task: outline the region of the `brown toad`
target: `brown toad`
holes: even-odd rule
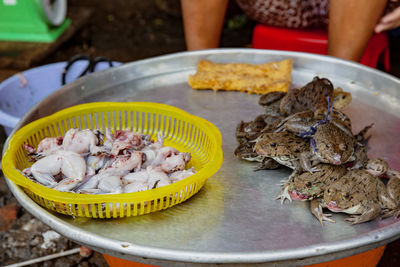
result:
[[[356,167],[364,166],[366,157],[365,145],[361,144],[365,141],[364,136],[372,125],[365,127],[360,133],[353,135],[351,131],[351,126],[350,119],[344,114],[339,111],[333,109],[325,115],[320,111],[313,112],[311,111],[306,111],[294,114],[283,120],[278,127],[278,131],[286,130],[291,132],[300,137],[310,138],[312,148],[308,156],[304,154],[308,158],[322,162],[336,165],[340,165],[351,161],[358,160]],[[307,170],[309,169],[306,164]]]
[[[307,154],[310,149],[310,145],[308,140],[301,138],[297,136],[292,133],[284,131],[285,132],[280,132],[266,133],[262,134],[255,144],[254,149],[257,154],[269,158],[271,158],[277,162],[294,170],[292,174],[289,179],[294,175],[298,173],[304,169],[305,169],[307,165],[310,171],[318,171],[312,167],[314,163],[303,156],[303,154]]]
[[[314,77],[312,81],[300,88],[291,89],[287,93],[279,92],[271,92],[261,96],[258,103],[266,108],[266,114],[273,115],[280,115],[287,116],[299,112],[308,110],[315,111],[320,109],[324,110],[328,110],[328,98],[332,102],[335,98],[335,101],[333,105],[335,109],[341,109],[350,103],[351,99],[351,93],[345,92],[340,88],[333,89],[333,85],[328,79],[324,78]]]
[[[322,214],[322,208],[318,206],[320,199],[323,195],[325,188],[333,182],[341,178],[347,171],[345,166],[341,165],[339,166],[327,164],[320,164],[316,166],[320,171],[314,173],[304,172],[293,176],[292,180],[287,182],[283,187],[276,199],[281,199],[281,205],[286,198],[290,201],[295,200],[302,201],[311,200],[310,207],[311,212],[317,217],[321,224],[325,221],[333,222],[333,220],[329,219],[330,214]]]
[[[380,159],[369,161],[365,169],[355,169],[351,170],[345,175],[325,188],[323,202],[319,205],[325,206],[330,210],[334,212],[344,212],[352,215],[344,220],[351,222],[352,225],[369,221],[377,218],[384,208],[384,217],[388,217],[393,215],[397,218],[400,214],[399,210],[400,204],[400,173],[387,167],[387,163]],[[387,175],[390,180],[386,185],[377,177],[383,174]]]

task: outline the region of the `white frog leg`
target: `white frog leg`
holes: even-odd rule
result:
[[[159,167],[151,167],[151,166],[147,168],[149,175],[148,183],[149,189],[161,187],[167,185],[169,185],[171,182],[167,174],[163,172],[163,170]]]
[[[64,150],[68,151],[72,151],[80,154],[84,154],[88,152],[96,154],[102,151],[97,145],[98,141],[98,137],[90,130],[69,129],[65,134],[63,142],[63,146]]]
[[[108,128],[106,128],[105,131],[105,138],[103,142],[102,149],[103,150],[109,153],[112,149],[113,143],[114,143],[114,139],[112,135],[111,130]]]
[[[157,154],[151,165],[153,166],[157,166],[161,164],[168,158],[178,154],[179,152],[179,151],[172,147],[163,147],[157,150]]]
[[[122,181],[126,184],[135,183],[147,183],[149,176],[147,171],[146,170],[143,170],[131,173],[130,173],[122,177]]]
[[[162,147],[163,146],[165,137],[163,133],[158,132],[157,135],[157,140],[156,142],[159,147]]]
[[[180,171],[174,172],[171,174],[169,178],[172,183],[177,182],[186,178],[196,173],[196,172],[193,167],[187,170]]]
[[[173,155],[169,157],[168,157],[162,162],[161,167],[163,171],[167,173],[171,173],[177,171],[181,171],[185,169],[186,163],[185,159],[184,158],[184,153],[181,153],[177,155]]]
[[[84,184],[80,185],[77,191],[79,194],[82,191],[87,191],[89,192],[91,190],[97,190],[98,184],[101,177],[101,174],[98,174],[91,177],[91,178],[87,180]]]
[[[136,182],[129,184],[124,187],[123,190],[124,193],[128,193],[144,191],[151,189],[152,188],[148,188],[148,184],[146,181],[145,183],[141,182]]]
[[[107,193],[116,193],[114,194],[122,193],[122,188],[121,177],[118,175],[114,175],[110,176],[103,176],[99,182],[98,187],[102,192]]]
[[[67,177],[60,182],[53,188],[60,191],[70,191],[75,187],[84,179],[86,171],[86,163],[83,157],[77,153],[70,151],[63,151],[58,154],[62,155],[62,162],[61,173]]]
[[[37,147],[36,152],[40,158],[40,156],[46,156],[52,154],[57,151],[61,149],[62,149],[62,139],[61,139],[58,137],[47,137],[40,141],[40,142]]]
[[[134,151],[129,157],[125,156],[121,156],[117,157],[115,161],[111,164],[111,168],[114,170],[122,173],[123,172],[130,171],[136,168],[140,169],[143,161],[143,153],[138,151]]]
[[[112,148],[110,154],[114,156],[116,156],[121,153],[119,152],[121,151],[129,149],[133,148],[132,147],[132,146],[129,142],[125,141],[117,140],[112,144]]]
[[[62,168],[61,170],[64,175],[69,178],[75,178],[81,180],[85,177],[86,167],[86,163],[83,157],[77,153],[71,152],[66,150],[63,154],[63,161]]]
[[[33,164],[31,168],[31,172],[33,176],[37,181],[46,186],[53,186],[58,183],[54,180],[54,175],[58,175],[61,171],[62,163],[62,157],[56,154],[54,154],[40,159]]]
[[[86,171],[86,175],[95,175],[95,173],[106,166],[107,158],[106,160],[106,155],[102,154],[104,155],[93,156],[95,155],[89,155],[86,159],[87,170]]]
[[[144,149],[140,150],[145,154],[145,161],[143,163],[143,167],[146,167],[152,165],[156,157],[157,153],[157,152],[154,146],[153,148],[152,145],[148,145],[150,146],[146,146]]]

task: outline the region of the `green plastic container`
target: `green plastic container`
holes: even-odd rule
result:
[[[43,42],[52,42],[60,36],[71,23],[70,19],[64,19],[62,14],[62,9],[66,10],[66,1],[57,2],[36,0],[0,0],[0,41]],[[58,5],[62,3],[64,6]]]

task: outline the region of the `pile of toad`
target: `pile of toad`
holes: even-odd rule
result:
[[[324,214],[322,208],[327,208],[333,212],[341,212],[352,214],[346,220],[353,225],[373,220],[381,214],[383,218],[393,216],[400,217],[400,173],[390,168],[384,160],[367,158],[365,135],[372,125],[367,126],[357,134],[352,134],[350,118],[340,110],[351,101],[351,95],[339,89],[335,89],[329,79],[316,77],[312,81],[301,88],[290,90],[286,93],[280,92],[272,92],[261,96],[258,103],[265,107],[265,113],[258,116],[252,121],[239,123],[236,130],[236,137],[239,144],[234,153],[238,157],[245,160],[261,162],[257,170],[266,169],[274,169],[283,165],[294,170],[286,182],[284,181],[281,192],[277,197],[282,203],[286,200],[309,200],[311,211],[317,218],[322,225],[324,221],[335,222],[329,214]],[[381,178],[387,178],[387,184],[383,182]]]

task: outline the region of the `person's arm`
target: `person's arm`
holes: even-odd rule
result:
[[[220,37],[222,30],[225,15],[228,2],[228,0],[181,0],[186,46],[188,50],[193,50],[213,48],[217,48],[219,45]]]
[[[369,40],[370,39],[387,3],[387,0],[330,0],[329,15],[329,24],[328,29],[329,33],[328,46],[328,55],[355,61],[359,61]]]

